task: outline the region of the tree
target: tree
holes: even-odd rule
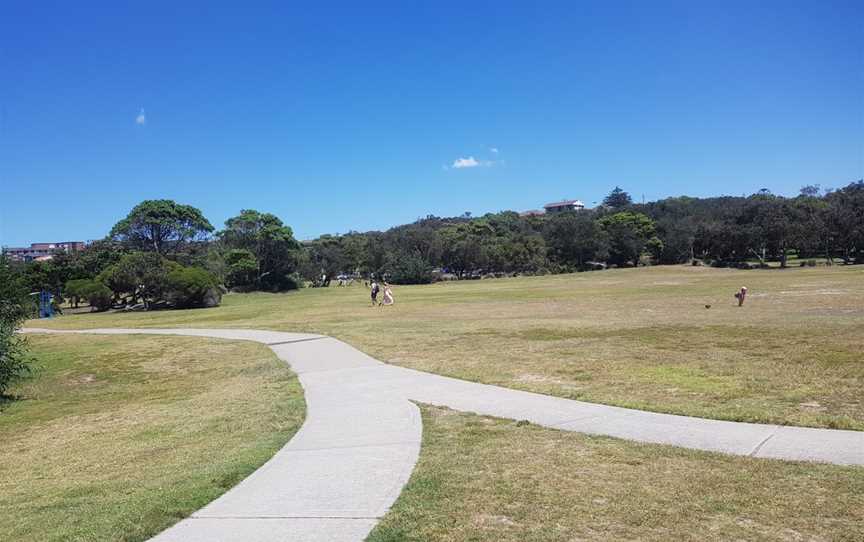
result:
[[[103,311],[111,308],[112,300],[112,291],[103,284],[95,280],[89,280],[88,284],[84,286],[82,292],[92,310],[97,311]]]
[[[389,281],[395,284],[429,284],[432,280],[432,268],[428,261],[418,254],[396,253],[391,253],[386,264],[386,271]]]
[[[71,301],[74,308],[78,308],[78,304],[82,299],[87,301],[92,310],[101,311],[110,308],[113,294],[111,290],[101,282],[91,279],[74,279],[67,282],[64,288],[64,293]]]
[[[463,222],[440,230],[444,248],[442,258],[443,264],[450,271],[462,278],[466,272],[470,272],[481,268],[484,262],[483,258],[482,243],[484,237],[493,233],[490,225],[479,221]]]
[[[142,301],[148,310],[159,307],[187,308],[217,306],[221,300],[220,284],[216,277],[204,269],[186,266],[162,257],[153,252],[135,252],[123,256],[117,264],[103,271],[93,285],[85,285],[83,289],[93,307],[98,310],[109,308],[110,300],[106,302],[106,285],[116,298],[130,296],[132,302]]]
[[[412,223],[392,228],[385,233],[382,239],[388,252],[410,254],[419,256],[429,263],[438,263],[441,258],[442,242],[439,232],[441,221],[434,217],[428,217]]]
[[[628,206],[632,204],[632,199],[629,194],[618,186],[617,186],[603,199],[603,205],[615,209],[620,209]]]
[[[74,308],[78,308],[79,302],[83,299],[87,298],[86,292],[93,281],[90,279],[73,279],[65,282],[64,294]]]
[[[787,254],[795,237],[795,225],[792,206],[783,198],[762,191],[750,197],[742,210],[738,223],[739,228],[746,233],[750,241],[750,252],[759,258],[763,265],[767,253],[778,257],[783,268],[787,266]]]
[[[864,254],[864,181],[860,180],[828,194],[824,198],[828,205],[824,215],[828,239],[833,248],[840,251],[840,255],[847,264],[855,260],[860,260]]]
[[[549,250],[549,257],[555,262],[568,268],[584,269],[590,261],[604,261],[608,258],[609,252],[608,235],[593,217],[583,212],[568,212],[555,214],[547,221],[543,235]]]
[[[649,217],[641,213],[634,213],[625,211],[606,216],[599,220],[599,224],[609,237],[610,247],[610,262],[617,265],[622,265],[628,263],[638,266],[641,257],[645,250],[650,244],[655,250],[662,247],[662,243],[658,244],[659,239],[655,241],[655,224]]]
[[[254,256],[256,266],[253,279],[250,284],[242,285],[257,289],[276,291],[299,288],[299,280],[296,274],[302,255],[301,245],[294,239],[292,229],[284,225],[280,219],[273,214],[243,209],[238,216],[230,218],[225,222],[225,229],[218,233],[220,241],[228,250],[246,250]]]
[[[307,249],[308,263],[304,267],[304,273],[307,279],[314,281],[318,280],[322,274],[327,277],[321,286],[329,286],[330,279],[343,272],[354,272],[350,267],[349,258],[344,248],[341,236],[324,235],[308,244]]]
[[[148,309],[154,304],[163,300],[167,289],[167,275],[172,270],[183,266],[167,260],[154,252],[135,252],[123,256],[118,263],[104,271],[99,277],[99,281],[111,289],[117,299],[130,295],[132,302],[142,301]]]
[[[818,197],[821,189],[819,184],[812,185],[807,185],[803,186],[800,190],[800,195],[810,198],[814,198]]]
[[[828,261],[831,261],[829,234],[825,218],[828,204],[824,199],[817,196],[802,194],[790,202],[793,220],[793,243],[798,252],[799,257],[812,257],[818,254],[823,253]]]
[[[547,265],[546,256],[547,249],[543,238],[539,231],[534,229],[530,223],[515,212],[505,211],[498,213],[485,215],[479,222],[489,227],[482,230],[481,243],[481,260],[487,272],[533,272]]]
[[[189,242],[204,238],[215,229],[198,209],[189,205],[178,204],[172,200],[146,200],[134,207],[127,216],[116,224],[109,234],[110,238],[119,241],[128,248],[141,251],[151,251],[163,256],[176,254]]]
[[[231,249],[224,255],[224,259],[227,269],[225,280],[227,286],[231,288],[236,287],[243,288],[255,284],[258,274],[258,262],[255,256],[251,251],[244,249]]]
[[[21,276],[13,271],[5,257],[0,256],[0,396],[4,396],[8,390],[9,385],[15,380],[27,374],[30,370],[29,361],[26,354],[26,343],[24,337],[14,332],[20,327],[21,323],[33,313],[34,305],[28,294],[28,289]]]

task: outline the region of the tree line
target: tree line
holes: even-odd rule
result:
[[[826,262],[861,263],[864,259],[864,182],[856,181],[838,190],[822,192],[817,186],[805,186],[797,197],[787,198],[762,190],[750,196],[701,198],[675,197],[643,204],[635,203],[626,191],[616,186],[596,209],[525,216],[509,211],[472,218],[468,215],[450,218],[431,216],[386,231],[322,236],[307,244],[301,269],[306,277],[350,272],[388,276],[394,283],[424,283],[441,276],[460,279],[503,274],[536,274],[576,272],[601,268],[694,262],[715,266],[754,267],[776,262],[786,268],[791,253],[804,261],[824,258]]]
[[[469,213],[456,217],[429,216],[388,230],[325,235],[304,243],[296,240],[290,227],[275,215],[254,210],[242,210],[217,231],[199,209],[169,200],[147,200],[136,206],[101,240],[91,243],[81,252],[55,254],[54,259],[11,266],[29,291],[47,290],[75,304],[84,299],[98,311],[115,306],[157,307],[204,307],[218,304],[225,289],[244,291],[285,291],[308,285],[325,286],[338,275],[383,277],[397,284],[427,283],[437,279],[465,279],[500,275],[564,273],[612,267],[698,262],[718,266],[754,267],[776,262],[784,268],[791,254],[803,261],[816,258],[848,264],[864,262],[864,181],[856,181],[838,190],[824,192],[813,186],[804,187],[797,197],[781,197],[763,189],[751,196],[698,198],[676,197],[643,204],[633,202],[628,193],[616,186],[596,209],[525,216],[510,210],[472,218]]]

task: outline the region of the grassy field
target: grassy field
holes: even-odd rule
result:
[[[142,541],[214,499],[269,459],[299,428],[305,413],[303,394],[296,377],[267,347],[253,343],[171,337],[54,335],[29,337],[39,368],[35,376],[13,390],[21,399],[3,404],[0,422],[0,539],[51,541]]]
[[[864,469],[743,458],[564,432],[432,407],[423,407],[424,437],[419,463],[396,504],[368,538],[368,542],[426,541],[519,542],[639,540],[644,541],[694,540],[707,541],[864,541]]]
[[[381,309],[368,306],[368,292],[361,287],[312,289],[286,294],[227,294],[222,307],[204,310],[139,313],[70,315],[41,325],[65,328],[110,327],[238,327],[317,332],[335,336],[388,363],[478,381],[571,398],[665,412],[724,419],[864,430],[864,357],[860,348],[864,331],[864,266],[846,266],[744,271],[682,266],[669,266],[543,277],[473,281],[395,288],[396,306]],[[743,284],[751,291],[745,306],[738,308],[732,294]]]

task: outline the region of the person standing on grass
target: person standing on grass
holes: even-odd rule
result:
[[[734,294],[734,297],[738,299],[738,307],[743,306],[747,292],[747,288],[746,287],[742,286],[740,290]]]
[[[381,304],[389,306],[394,304],[395,300],[393,296],[392,291],[389,284],[385,282],[384,285],[384,295]]]
[[[373,307],[378,304],[377,300],[377,296],[379,292],[379,286],[378,282],[374,279],[372,279],[371,286],[371,302]]]

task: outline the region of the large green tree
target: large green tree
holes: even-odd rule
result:
[[[585,212],[568,212],[554,214],[548,220],[543,234],[549,251],[549,258],[566,269],[583,269],[590,261],[605,261],[609,254],[609,248],[608,235],[593,217]]]
[[[242,250],[253,256],[255,268],[251,269],[249,258],[236,253],[234,263],[240,267],[234,269],[229,266],[229,274],[248,277],[249,282],[245,284],[232,284],[236,286],[275,291],[297,288],[299,283],[296,273],[302,257],[301,247],[294,237],[291,228],[284,225],[280,219],[272,214],[244,208],[239,215],[228,219],[225,223],[225,229],[218,233],[219,240],[227,250]]]
[[[482,267],[485,263],[483,248],[483,239],[493,235],[494,231],[489,223],[476,220],[457,224],[444,228],[440,231],[444,246],[442,257],[444,266],[451,272],[461,277]]]
[[[647,248],[656,256],[662,250],[662,241],[655,236],[656,230],[654,222],[647,216],[641,213],[634,213],[625,211],[606,216],[599,220],[599,224],[609,237],[610,247],[610,263],[621,265],[629,263],[637,267],[641,257]]]
[[[864,181],[860,180],[825,196],[828,206],[824,215],[827,233],[831,244],[845,262],[850,263],[864,259]]]
[[[164,200],[146,200],[134,207],[127,216],[116,224],[108,235],[132,250],[151,251],[164,256],[173,255],[183,250],[187,244],[193,241],[205,239],[214,229],[198,208],[162,199]]]
[[[167,277],[169,272],[180,267],[180,264],[167,260],[155,252],[134,252],[125,255],[114,265],[106,269],[99,275],[98,280],[109,288],[114,294],[116,299],[128,296],[133,303],[142,301],[148,309],[156,302],[163,301],[168,287]]]
[[[608,207],[615,209],[620,209],[628,206],[632,204],[632,199],[629,194],[618,186],[617,186],[603,199],[603,204]]]
[[[767,256],[774,256],[778,258],[782,267],[786,268],[788,252],[791,248],[796,236],[795,210],[788,200],[763,191],[750,197],[743,207],[738,223],[740,230],[746,233],[749,240],[751,254],[756,256],[764,264]]]

